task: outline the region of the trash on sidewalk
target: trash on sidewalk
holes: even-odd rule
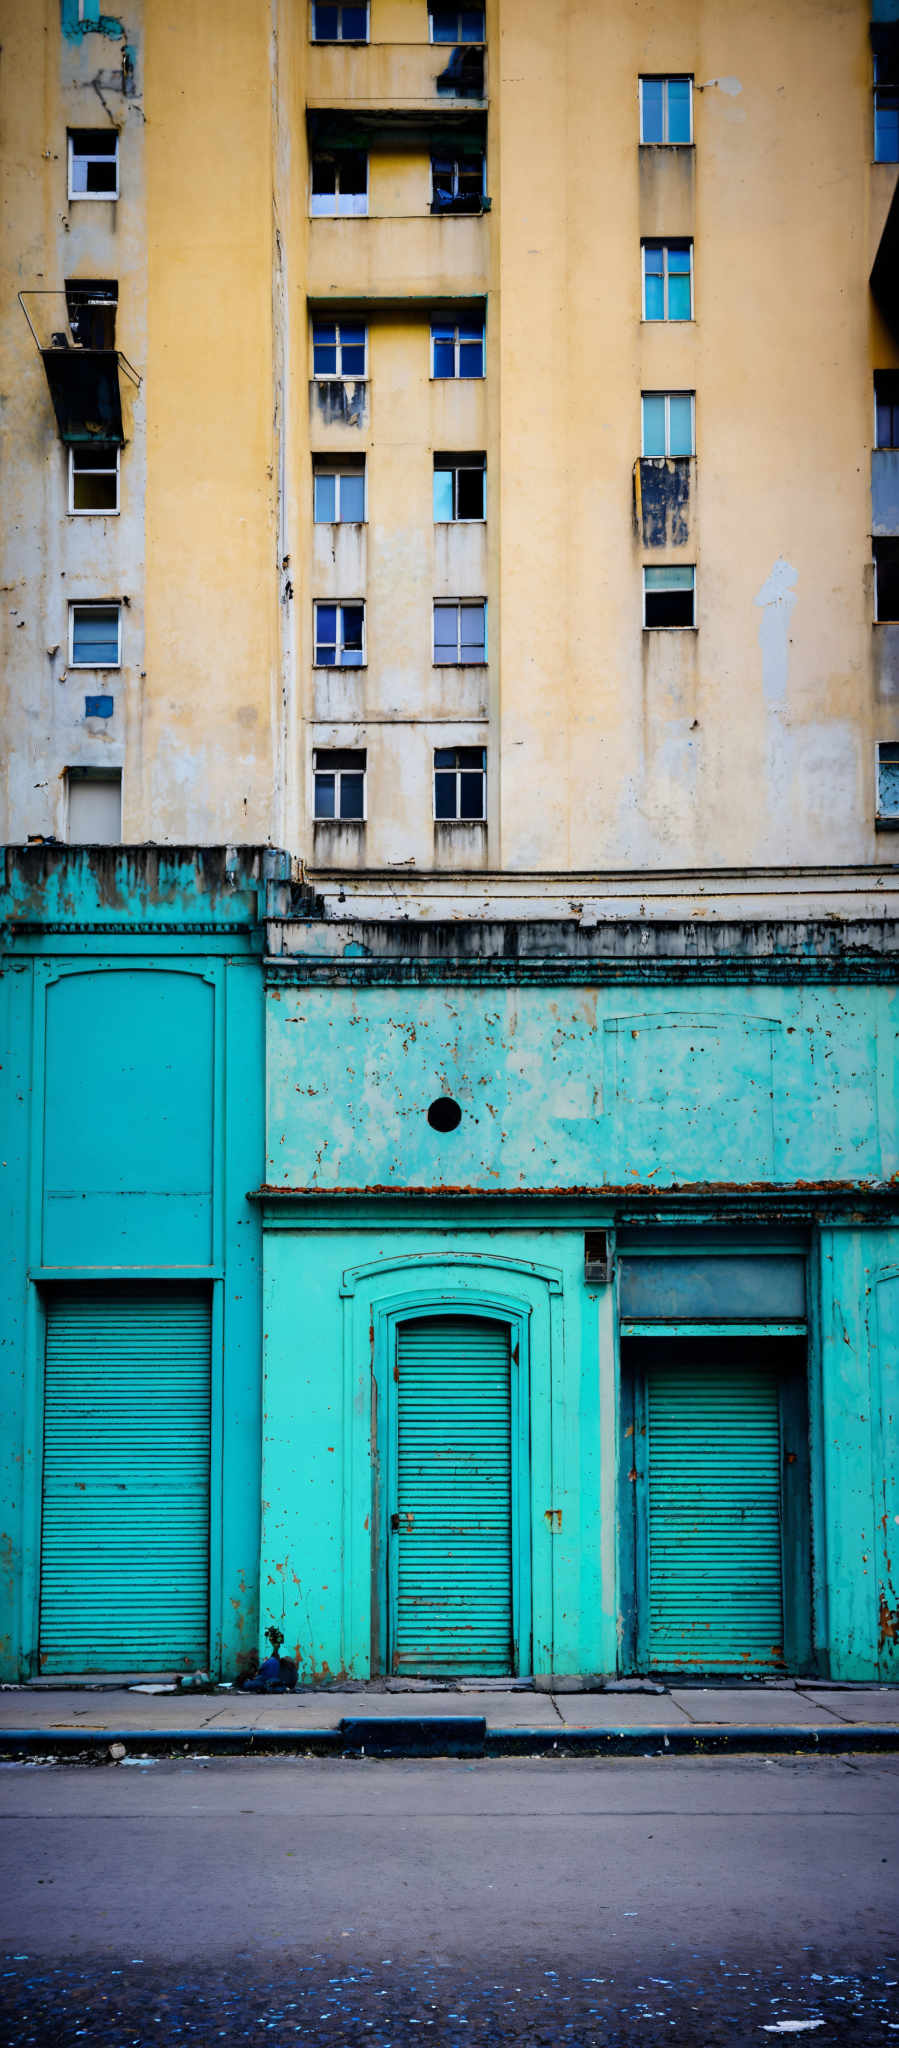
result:
[[[289,1693],[296,1689],[298,1668],[294,1660],[279,1654],[284,1638],[282,1633],[273,1624],[265,1631],[266,1639],[272,1644],[272,1654],[261,1663],[254,1675],[244,1678],[240,1683],[240,1691],[267,1693]]]

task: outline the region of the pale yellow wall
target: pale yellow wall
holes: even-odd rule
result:
[[[146,52],[148,273],[147,673],[143,722],[142,809],[134,836],[260,840],[272,832],[279,584],[276,526],[277,463],[272,332],[273,182],[271,31],[268,9],[231,0],[151,0]]]
[[[721,0],[488,1],[488,216],[431,218],[427,146],[372,145],[369,219],[310,221],[305,108],[432,111],[448,52],[428,44],[425,0],[372,0],[370,49],[311,47],[301,4],[148,0],[136,22],[138,93],[123,113],[123,196],[116,208],[65,209],[64,132],[94,100],[93,74],[117,56],[102,37],[64,44],[55,0],[24,10],[8,6],[0,84],[13,251],[0,316],[8,493],[5,723],[11,741],[7,833],[60,829],[60,769],[83,760],[124,764],[126,837],[276,840],[317,861],[587,870],[884,861],[896,842],[874,835],[873,745],[899,734],[899,704],[874,694],[870,557],[871,369],[899,364],[899,347],[872,306],[867,278],[896,173],[872,164],[868,15],[865,0],[770,0],[760,9]],[[22,284],[79,273],[120,278],[120,340],[144,379],[129,428],[120,521],[66,521],[60,455],[42,371],[14,298]],[[642,548],[631,515],[642,389],[696,388],[697,462],[687,559],[697,562],[698,633],[646,635],[641,628],[641,564],[676,557]],[[82,681],[59,683],[50,655],[69,595],[128,595],[126,661],[110,726],[85,725]],[[371,349],[364,425],[325,422],[310,384],[310,312],[336,303],[369,310]],[[488,741],[490,834],[435,840],[430,812],[433,745]],[[313,745],[365,745],[369,758],[369,824],[336,847],[311,828]],[[695,236],[695,322],[649,326],[640,319],[640,236]],[[435,383],[429,376],[429,307],[487,296],[489,373],[482,384]],[[695,75],[695,151],[639,151],[636,83],[641,70]],[[370,518],[363,534],[313,528],[311,455],[339,449],[366,454]],[[433,451],[487,450],[487,528],[434,529],[431,504]],[[366,597],[369,659],[365,671],[329,675],[312,668],[312,601],[333,596]],[[488,596],[488,670],[435,671],[430,654],[434,596]]]

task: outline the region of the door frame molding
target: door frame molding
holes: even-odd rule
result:
[[[472,1288],[451,1285],[410,1290],[374,1306],[372,1321],[373,1411],[373,1481],[372,1524],[375,1537],[373,1560],[372,1665],[380,1674],[389,1675],[395,1590],[395,1547],[390,1542],[390,1511],[396,1485],[398,1426],[397,1340],[400,1324],[425,1317],[469,1318],[500,1321],[509,1328],[511,1372],[511,1475],[513,1676],[527,1674],[532,1669],[531,1478],[530,1437],[530,1303],[483,1286]]]

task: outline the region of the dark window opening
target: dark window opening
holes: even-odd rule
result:
[[[695,572],[693,567],[651,568],[644,568],[644,624],[646,628],[689,628],[695,625]]]
[[[875,617],[878,622],[899,622],[899,538],[879,539],[873,542],[875,573]]]
[[[363,43],[368,41],[368,5],[347,4],[347,0],[313,0],[312,13],[312,40],[318,42],[333,42],[342,41]]]
[[[880,449],[899,449],[899,372],[875,372],[875,448]]]
[[[480,154],[455,157],[434,155],[431,160],[432,178],[431,212],[448,212],[456,214],[477,214],[482,211],[485,182],[485,158]]]
[[[74,198],[105,197],[116,198],[118,194],[118,130],[108,128],[101,130],[70,130],[68,138],[69,148],[69,197]]]
[[[115,347],[115,331],[118,289],[117,284],[111,281],[67,280],[65,287],[68,319],[74,345],[90,350],[112,351]]]

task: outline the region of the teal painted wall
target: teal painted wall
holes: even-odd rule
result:
[[[246,1196],[261,1176],[264,1133],[264,1035],[260,968],[262,887],[258,860],[208,850],[185,857],[142,850],[65,854],[40,848],[12,858],[4,907],[7,918],[0,990],[5,1056],[0,1074],[4,1220],[11,1257],[4,1260],[2,1313],[3,1485],[0,1671],[9,1679],[36,1669],[42,1438],[43,1304],[53,1283],[89,1278],[190,1279],[209,1289],[212,1303],[213,1465],[210,1645],[213,1665],[232,1673],[256,1648],[258,1632],[261,1250],[258,1213]]]
[[[263,1612],[282,1628],[306,1678],[376,1670],[383,1637],[377,1611],[384,1504],[378,1493],[389,1363],[378,1335],[382,1307],[425,1285],[451,1309],[473,1308],[485,1284],[523,1303],[531,1326],[531,1563],[535,1670],[579,1673],[616,1669],[622,1595],[616,1509],[618,1473],[618,1319],[615,1289],[584,1286],[584,1229],[613,1221],[625,1201],[660,1196],[657,1226],[669,1191],[787,1190],[807,1207],[813,1585],[817,1668],[844,1677],[888,1676],[894,1670],[897,1608],[895,1467],[899,1328],[899,1233],[851,1216],[851,1189],[879,1195],[899,1169],[895,991],[886,985],[541,988],[307,986],[298,965],[296,985],[279,969],[267,1003],[268,1186],[298,1191],[297,1202],[270,1200],[266,1248]],[[450,1092],[464,1111],[457,1131],[442,1136],[427,1125],[427,1104]],[[540,1190],[566,1195],[556,1212],[533,1210],[526,1197]],[[388,1229],[383,1194],[408,1190]],[[509,1282],[508,1258],[544,1270]],[[440,1196],[467,1197],[459,1221]],[[722,1221],[711,1192],[704,1222]],[[770,1241],[755,1217],[754,1248]],[[737,1207],[733,1249],[745,1242]]]
[[[481,1224],[457,1220],[434,1198],[425,1217],[411,1205],[387,1228],[351,1205],[348,1214],[271,1209],[265,1244],[262,1622],[280,1627],[307,1683],[383,1670],[384,1617],[378,1612],[387,1508],[381,1485],[392,1360],[390,1332],[401,1313],[477,1312],[498,1300],[527,1321],[530,1356],[530,1512],[519,1539],[530,1546],[535,1671],[606,1674],[617,1669],[619,1618],[624,1604],[617,1509],[618,1458],[631,1455],[619,1432],[617,1287],[591,1288],[584,1283],[584,1227],[598,1222],[595,1209],[557,1225],[493,1204]],[[857,1679],[896,1676],[897,1595],[897,1372],[899,1368],[899,1229],[843,1226],[811,1233],[808,1247],[812,1545],[816,1662],[821,1675]],[[681,1226],[685,1249],[696,1239]]]
[[[271,989],[268,1007],[268,1179],[275,1184],[322,1189],[412,1186],[496,1190],[851,1181],[881,1181],[899,1172],[897,1109],[899,1006],[892,987],[763,987],[542,989],[331,988],[280,986]],[[464,1115],[456,1132],[440,1135],[425,1121],[428,1104],[441,1092],[455,1095]]]

